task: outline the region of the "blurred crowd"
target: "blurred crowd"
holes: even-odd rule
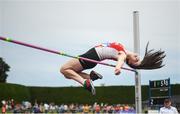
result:
[[[40,103],[38,104],[37,102],[33,103],[33,104],[28,101],[24,101],[21,103],[17,103],[15,104],[13,99],[7,101],[3,100],[2,103],[2,108],[1,112],[4,113],[10,112],[11,113],[133,113],[135,114],[135,110],[133,106],[127,105],[118,104],[110,105],[102,103],[98,104],[99,103],[94,103],[93,105],[85,104],[73,104],[75,103],[67,104],[62,104],[58,105],[54,103]]]

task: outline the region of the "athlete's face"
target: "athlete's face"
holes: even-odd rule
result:
[[[136,66],[140,65],[140,59],[138,55],[139,54],[132,53],[134,54],[129,54],[128,57],[128,63],[132,65]]]

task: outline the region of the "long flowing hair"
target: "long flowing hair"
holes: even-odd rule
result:
[[[127,59],[127,63],[131,68],[138,69],[150,69],[148,70],[153,69],[157,69],[162,67],[166,65],[162,64],[163,63],[163,59],[164,59],[166,55],[165,56],[165,51],[162,51],[161,49],[157,51],[153,50],[155,49],[148,50],[149,41],[146,46],[145,54],[144,57],[141,62],[140,65],[136,66],[131,64],[128,64],[128,60]]]

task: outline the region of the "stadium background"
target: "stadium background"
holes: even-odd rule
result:
[[[46,102],[48,103],[53,101],[57,104],[68,103],[66,104],[75,103],[82,103],[92,104],[95,102],[101,103],[116,104],[120,103],[123,104],[134,104],[135,102],[135,90],[134,86],[111,86],[105,87],[107,86],[101,87],[96,87],[97,91],[97,95],[93,96],[86,91],[81,87],[30,87],[21,85],[13,84],[2,84],[1,82],[0,87],[0,101],[5,100],[11,99],[12,98],[17,102],[21,102],[25,100],[29,101],[33,103],[36,99],[39,102]],[[172,96],[175,96],[180,95],[180,84],[173,84],[172,86],[171,84],[172,92]],[[148,90],[149,86],[148,85],[144,85],[143,87],[142,85],[142,100],[144,101],[148,100]]]

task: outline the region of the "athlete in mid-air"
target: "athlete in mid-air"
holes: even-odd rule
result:
[[[97,61],[101,61],[107,59],[109,59],[117,61],[116,67],[114,69],[114,73],[115,75],[119,75],[121,72],[121,68],[123,65],[125,63],[131,67],[131,68],[138,69],[155,69],[160,68],[165,65],[162,65],[163,58],[165,57],[164,51],[158,50],[160,51],[154,51],[152,50],[148,51],[148,45],[147,43],[145,55],[143,59],[144,60],[140,60],[139,55],[133,52],[126,50],[124,46],[122,44],[115,42],[111,42],[113,43],[103,43],[92,48],[85,53],[79,56],[85,58],[92,59]],[[80,59],[71,59],[61,67],[60,71],[66,78],[75,80],[75,81],[79,82],[82,86],[89,91],[90,91],[94,96],[96,92],[94,87],[92,81],[99,79],[102,79],[102,75],[92,70],[90,73],[91,74],[88,74],[84,72],[83,71],[87,69],[91,69],[95,67],[98,64],[96,63]]]

